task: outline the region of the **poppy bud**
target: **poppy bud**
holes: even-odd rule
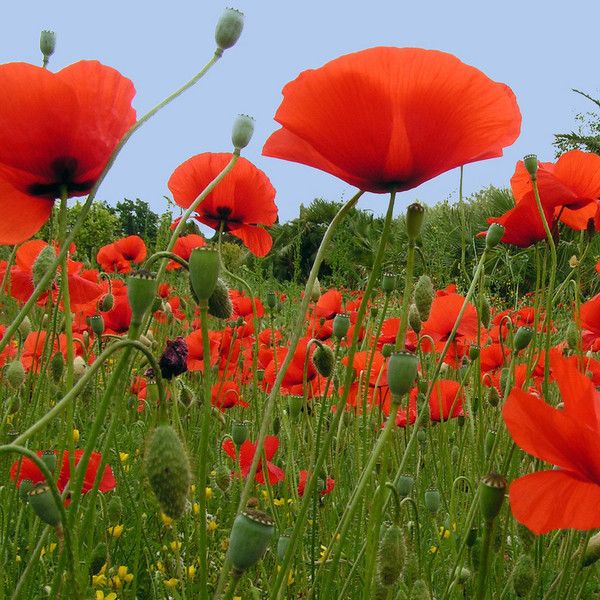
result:
[[[333,351],[329,346],[321,345],[316,348],[313,354],[312,359],[314,365],[318,373],[324,377],[328,377],[332,374],[334,367],[334,355]]]
[[[266,302],[267,306],[270,310],[274,310],[276,308],[277,304],[277,297],[274,291],[268,291],[266,297]]]
[[[347,335],[350,325],[350,318],[348,314],[343,313],[339,313],[334,317],[333,324],[333,334],[339,341]]]
[[[415,305],[416,304],[411,304],[409,310],[408,317],[408,321],[411,328],[418,336],[420,332],[422,324],[419,312]]]
[[[424,217],[424,212],[425,210],[423,205],[417,202],[411,204],[407,207],[406,224],[407,233],[409,241],[414,241],[419,237],[421,230]]]
[[[229,293],[229,289],[225,282],[220,278],[218,278],[213,292],[208,300],[208,314],[220,319],[229,319],[233,313],[233,307]]]
[[[179,400],[183,406],[187,408],[191,406],[196,400],[195,396],[192,390],[186,385],[180,381],[180,389]]]
[[[414,478],[409,475],[401,475],[398,479],[396,483],[396,489],[399,495],[403,498],[407,497],[411,495],[414,484]]]
[[[242,32],[244,24],[244,13],[232,8],[227,8],[218,21],[215,32],[215,39],[218,49],[220,55],[222,51],[230,48],[234,46],[238,40]]]
[[[193,249],[189,261],[189,275],[192,288],[196,298],[200,301],[208,301],[216,288],[220,267],[220,260],[218,252],[215,250],[203,247]]]
[[[174,429],[169,425],[159,425],[151,435],[144,458],[144,468],[152,489],[160,504],[162,511],[171,518],[175,519],[181,516],[184,510],[191,479],[190,466],[186,451]]]
[[[113,308],[114,304],[114,297],[112,293],[109,293],[104,296],[100,302],[100,310],[103,312],[107,312],[111,310]]]
[[[378,314],[379,310],[377,306],[372,306],[370,309],[370,313],[371,317],[376,318]]]
[[[25,370],[20,360],[16,360],[11,362],[7,365],[5,374],[7,379],[9,383],[13,389],[17,389],[22,386],[25,380],[26,376]]]
[[[56,37],[54,32],[46,30],[43,30],[40,35],[40,50],[44,58],[44,64],[48,63],[48,58],[54,53],[55,49],[56,41]]]
[[[120,523],[123,513],[123,505],[121,499],[117,494],[113,494],[111,499],[107,506],[107,510],[108,522],[113,525]]]
[[[234,443],[237,447],[241,446],[248,437],[248,425],[246,421],[234,421],[232,425],[232,439]]]
[[[577,349],[579,341],[579,333],[576,325],[574,322],[570,322],[567,327],[565,337],[568,346],[570,350],[574,351]]]
[[[522,598],[528,596],[535,582],[536,576],[536,571],[533,560],[529,554],[523,554],[519,557],[512,574],[512,585],[514,593],[518,598]]]
[[[401,528],[397,525],[393,523],[385,532],[379,544],[377,559],[377,575],[379,583],[386,587],[393,586],[399,578],[403,568],[406,556],[406,551],[404,539]]]
[[[493,521],[500,511],[505,495],[507,484],[506,479],[497,473],[490,473],[481,480],[480,487],[479,503],[481,512],[484,519],[488,523]]]
[[[382,356],[385,358],[389,358],[393,352],[394,350],[394,344],[390,343],[387,343],[382,346]]]
[[[225,492],[229,488],[231,481],[231,474],[229,469],[224,465],[222,464],[217,467],[215,474],[215,482],[217,486],[221,491]]]
[[[439,511],[441,503],[441,497],[439,491],[436,489],[430,489],[425,492],[424,498],[424,502],[427,509],[431,514],[435,515]]]
[[[318,277],[314,279],[314,281],[312,289],[310,293],[310,301],[314,302],[318,301],[321,295],[321,288],[320,283]]]
[[[393,352],[388,361],[387,378],[388,385],[393,397],[398,399],[411,389],[417,376],[418,359],[416,355],[407,351]]]
[[[422,428],[421,427],[417,433],[417,440],[422,447],[426,446],[427,438],[427,433],[425,429]]]
[[[252,137],[254,130],[254,119],[250,116],[241,114],[235,119],[232,131],[232,143],[235,149],[238,150],[245,148],[249,143]]]
[[[32,267],[32,276],[34,287],[37,287],[42,279],[50,269],[56,257],[55,249],[49,245],[43,248],[38,255]],[[49,282],[45,289],[49,288],[50,284]]]
[[[505,227],[498,223],[492,223],[488,229],[486,236],[486,248],[491,249],[495,247],[502,239],[505,232]]]
[[[414,583],[410,593],[409,600],[431,600],[431,595],[427,586],[426,582],[422,579],[417,579]]]
[[[31,333],[32,329],[31,321],[30,320],[28,316],[25,316],[24,318],[19,325],[18,330],[22,337],[25,338]]]
[[[595,563],[600,557],[600,533],[595,533],[589,540],[583,556],[583,566],[587,567]]]
[[[488,328],[490,324],[491,314],[489,301],[486,296],[483,296],[481,303],[481,305],[477,307],[477,309],[481,323],[485,328]]]
[[[497,388],[495,386],[491,386],[488,391],[487,396],[487,400],[490,405],[494,407],[495,407],[499,404],[500,400],[500,395]]]
[[[82,378],[85,373],[87,369],[87,365],[84,359],[80,356],[76,356],[73,361],[73,376],[74,382],[78,381]]]
[[[229,542],[228,557],[233,567],[234,571],[238,576],[244,571],[258,562],[264,555],[275,531],[274,522],[267,514],[258,510],[248,509],[238,515],[233,524]]]
[[[487,431],[484,440],[484,454],[486,459],[489,458],[494,447],[496,436],[496,431]]]
[[[513,341],[513,348],[515,352],[525,349],[529,344],[533,336],[534,332],[532,328],[525,326],[520,326],[515,334]]]
[[[392,293],[396,289],[397,285],[397,275],[392,273],[384,273],[382,279],[382,288],[383,292],[387,294]]]
[[[290,538],[292,533],[292,529],[288,528],[281,534],[278,540],[276,552],[278,557],[280,561],[283,561],[286,553],[289,546]]]
[[[64,370],[65,362],[62,352],[56,352],[52,358],[50,362],[50,374],[52,379],[55,383],[59,382],[62,376]]]
[[[524,165],[532,180],[534,180],[537,178],[538,164],[538,160],[536,154],[527,154],[523,159]]]
[[[52,495],[49,486],[45,484],[39,484],[32,489],[28,494],[29,504],[42,521],[51,526],[56,527],[60,525],[60,512]]]
[[[127,278],[127,294],[132,313],[132,321],[137,322],[141,322],[145,314],[152,306],[156,293],[157,283],[155,274],[145,270],[141,270],[134,273]]]
[[[108,557],[108,553],[106,544],[100,541],[95,547],[92,552],[91,560],[90,562],[89,571],[88,571],[91,576],[99,574],[102,568],[107,561]]]
[[[426,275],[422,275],[415,285],[413,297],[414,297],[414,303],[419,313],[422,322],[426,322],[429,317],[431,307],[435,293],[431,279]]]
[[[289,395],[287,398],[288,413],[291,418],[297,418],[300,414],[303,404],[303,397],[299,395]]]
[[[167,340],[165,349],[159,360],[159,364],[162,377],[169,380],[186,372],[187,370],[188,347],[183,337],[179,336],[174,341]]]

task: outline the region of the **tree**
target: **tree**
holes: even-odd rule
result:
[[[578,128],[576,132],[555,134],[555,140],[554,144],[558,149],[558,155],[573,149],[580,149],[598,154],[600,154],[600,115],[596,112],[577,113],[576,120],[578,123]],[[572,90],[583,96],[592,102],[598,107],[600,107],[600,100],[595,98],[588,94],[576,89]]]
[[[134,235],[138,235],[145,241],[147,246],[151,247],[155,244],[159,223],[159,216],[150,209],[148,203],[138,198],[134,201],[126,198],[122,201],[117,203],[115,210],[122,225],[121,235],[125,236]]]
[[[95,201],[92,205],[88,214],[75,239],[75,244],[77,248],[77,257],[82,259],[94,260],[99,248],[114,241],[115,237],[119,236],[121,224],[119,218],[109,206],[105,202],[99,201]],[[79,216],[83,206],[79,201],[74,206],[68,209],[68,227],[72,228]]]

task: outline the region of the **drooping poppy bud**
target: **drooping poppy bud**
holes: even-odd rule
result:
[[[231,474],[229,469],[224,465],[222,464],[217,467],[215,474],[215,482],[217,486],[221,491],[225,492],[229,488],[231,481]]]
[[[333,334],[339,341],[347,335],[350,325],[350,318],[348,314],[343,313],[339,313],[334,317],[333,324]]]
[[[60,513],[53,496],[48,485],[44,484],[39,484],[32,489],[28,494],[29,504],[42,521],[51,526],[56,527],[60,525],[61,520]]]
[[[408,321],[411,328],[418,336],[420,332],[422,324],[419,312],[415,304],[411,304],[409,310],[408,317]]]
[[[31,321],[27,315],[21,322],[19,325],[18,330],[24,340],[30,333],[31,333],[32,329]]]
[[[479,504],[482,515],[485,521],[489,522],[493,521],[500,511],[505,496],[507,484],[506,479],[497,473],[490,473],[481,480],[480,487]]]
[[[418,359],[416,355],[408,351],[393,352],[388,361],[387,376],[387,382],[393,397],[398,399],[410,390],[413,385],[418,373]]]
[[[252,137],[254,130],[254,119],[248,115],[240,114],[234,122],[232,130],[232,143],[235,149],[238,150],[245,148],[249,143]]]
[[[419,237],[423,223],[425,210],[423,205],[417,202],[411,204],[407,207],[406,220],[406,228],[409,241],[414,242]]]
[[[399,495],[403,498],[407,497],[411,495],[414,484],[414,477],[407,475],[401,475],[398,479],[396,483],[396,489]]]
[[[268,291],[266,297],[266,302],[267,306],[270,310],[274,310],[276,308],[277,304],[277,296],[275,292],[273,291]]]
[[[123,515],[123,504],[121,498],[117,494],[113,494],[109,503],[108,502],[107,510],[108,522],[113,525],[120,523]]]
[[[332,373],[335,365],[334,362],[334,351],[328,346],[322,345],[318,345],[313,354],[312,359],[314,365],[318,373],[324,377],[329,377]]]
[[[431,595],[428,587],[426,583],[423,579],[417,579],[414,583],[410,593],[409,600],[431,600]]]
[[[303,397],[299,395],[288,395],[287,400],[288,413],[290,417],[295,418],[299,416],[303,406]]]
[[[32,267],[32,276],[34,287],[37,287],[40,282],[50,269],[56,257],[55,249],[51,246],[47,245],[39,253]],[[47,290],[50,286],[50,281],[45,288]]]
[[[189,275],[191,284],[196,298],[200,301],[208,301],[215,289],[217,282],[220,269],[220,260],[218,251],[204,247],[192,249],[192,251],[189,262]]]
[[[415,284],[414,293],[414,303],[420,315],[421,321],[426,321],[429,317],[431,307],[435,294],[432,281],[428,275],[422,275]]]
[[[505,232],[505,227],[498,223],[492,223],[488,229],[486,236],[486,248],[491,249],[495,247],[502,239]]]
[[[489,301],[487,297],[483,296],[481,304],[477,306],[478,315],[482,325],[486,328],[488,328],[490,324],[491,316],[491,311]]]
[[[132,313],[132,322],[141,322],[145,314],[152,306],[156,293],[157,283],[155,274],[144,270],[140,270],[127,277],[127,294]]]
[[[469,348],[469,359],[472,361],[476,361],[480,354],[480,350],[479,346],[475,344],[471,344]]]
[[[100,302],[99,306],[101,311],[103,312],[107,312],[111,310],[113,308],[114,304],[114,297],[112,293],[109,293],[104,296]]]
[[[62,376],[64,370],[65,362],[63,354],[60,352],[56,352],[52,358],[50,362],[49,368],[51,377],[54,382],[57,383],[59,382]]]
[[[379,583],[386,587],[393,586],[400,577],[404,564],[406,555],[406,551],[404,537],[401,528],[397,525],[393,523],[385,532],[379,544],[377,559],[377,575]]]
[[[520,326],[514,336],[513,343],[513,347],[515,352],[519,352],[527,347],[533,337],[534,332],[532,328],[525,326]]]
[[[215,40],[218,48],[221,52],[234,46],[241,35],[244,24],[244,13],[232,8],[227,8],[218,21],[215,32]]]
[[[195,394],[190,388],[190,387],[183,383],[179,380],[180,386],[179,400],[184,407],[189,408],[196,400]]]
[[[441,499],[440,492],[436,489],[430,489],[425,492],[424,498],[424,502],[427,509],[431,514],[435,515],[439,511],[441,503]]]
[[[152,434],[149,441],[144,459],[144,468],[153,491],[159,502],[164,513],[171,518],[176,519],[183,514],[191,479],[189,460],[185,449],[173,427],[166,425],[159,425]]]
[[[162,377],[169,380],[186,372],[187,370],[188,347],[183,337],[179,336],[174,340],[167,340],[165,349],[159,360],[159,364]]]
[[[489,389],[487,395],[487,400],[490,405],[494,407],[495,407],[499,404],[500,400],[500,395],[497,388],[496,387],[492,385]]]
[[[208,313],[216,318],[223,319],[229,319],[233,313],[233,307],[229,293],[229,289],[225,283],[221,278],[218,278],[213,292],[208,300]]]
[[[13,389],[17,389],[22,386],[25,380],[26,376],[25,370],[20,360],[14,360],[7,365],[5,373],[8,382]]]
[[[228,557],[233,567],[234,571],[238,576],[244,571],[257,563],[263,556],[275,532],[274,521],[264,512],[253,509],[247,509],[238,515],[234,521],[230,537],[228,552]]]
[[[512,574],[512,585],[515,595],[519,598],[523,598],[528,596],[536,580],[536,569],[533,560],[529,554],[522,554],[518,559]],[[584,558],[584,567],[586,562]]]
[[[321,296],[321,288],[319,278],[318,280],[318,276],[314,281],[311,292],[310,293],[310,300],[313,302],[317,302]]]

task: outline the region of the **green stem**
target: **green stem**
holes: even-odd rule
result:
[[[487,578],[489,562],[489,552],[491,543],[493,526],[493,521],[491,522],[486,522],[484,528],[479,566],[479,571],[478,575],[476,592],[475,596],[476,600],[485,600],[489,588]]]
[[[398,333],[396,338],[395,347],[395,351],[404,350],[405,346],[405,341],[408,324],[408,314],[413,284],[414,259],[415,253],[415,241],[411,239],[408,243],[407,258],[404,293],[400,316],[400,323]]]

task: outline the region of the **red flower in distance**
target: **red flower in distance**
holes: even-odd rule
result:
[[[25,63],[0,64],[0,130],[4,138],[0,148],[0,206],[3,217],[0,221],[0,244],[13,244],[26,240],[39,230],[49,217],[55,200],[65,188],[68,197],[87,195],[105,167],[111,154],[123,136],[135,121],[136,116],[131,104],[135,91],[132,82],[113,69],[94,61],[80,61],[56,73]]]
[[[239,238],[252,253],[258,256],[265,256],[272,248],[272,237],[261,226],[272,226],[277,218],[277,208],[274,202],[275,190],[265,174],[242,156],[232,169],[206,198],[197,206],[195,218],[200,222],[217,230],[223,222],[224,230]],[[177,204],[183,208],[188,208],[206,187],[226,166],[233,156],[228,153],[204,153],[192,157],[176,168],[169,180],[168,185]]]
[[[586,530],[600,527],[600,451],[600,394],[589,379],[576,370],[574,364],[554,354],[551,359],[552,372],[561,393],[564,409],[555,408],[536,395],[528,394],[516,387],[512,390],[503,408],[504,421],[515,443],[528,453],[537,458],[555,465],[555,469],[531,473],[512,481],[510,488],[510,504],[513,516],[538,535],[557,529],[572,529]]]
[[[240,470],[243,477],[247,477],[256,451],[256,444],[247,439],[241,444],[238,458],[235,446],[232,440],[228,438],[223,441],[222,448],[233,461],[239,460]],[[279,481],[283,480],[285,476],[283,471],[278,467],[269,462],[273,457],[277,450],[280,442],[276,436],[266,436],[264,442],[264,451],[267,462],[267,470],[270,484],[273,485]],[[265,483],[261,459],[258,464],[255,476],[255,481],[262,484]]]
[[[206,246],[206,241],[202,236],[197,234],[191,234],[184,236],[180,236],[175,243],[172,252],[187,261],[189,260],[192,250],[196,248]],[[183,267],[173,259],[167,265],[167,270],[181,269]]]
[[[283,127],[271,135],[263,149],[264,155],[301,163],[323,170],[362,190],[379,193],[408,190],[453,168],[476,161],[501,156],[503,148],[513,143],[520,133],[521,116],[513,92],[506,85],[494,82],[477,69],[444,52],[414,48],[377,47],[342,56],[317,69],[304,72],[283,88],[283,100],[274,117]]]
[[[320,496],[324,496],[332,492],[335,486],[335,481],[331,478],[326,478],[326,481],[319,481]],[[308,476],[308,472],[305,470],[300,470],[299,473],[298,489],[297,489],[299,497],[302,497],[304,494],[306,483]]]
[[[131,235],[104,246],[100,248],[97,254],[96,260],[103,270],[107,272],[126,273],[130,272],[132,268],[131,263],[140,263],[146,258],[147,252],[146,244],[143,239],[136,235]]]

